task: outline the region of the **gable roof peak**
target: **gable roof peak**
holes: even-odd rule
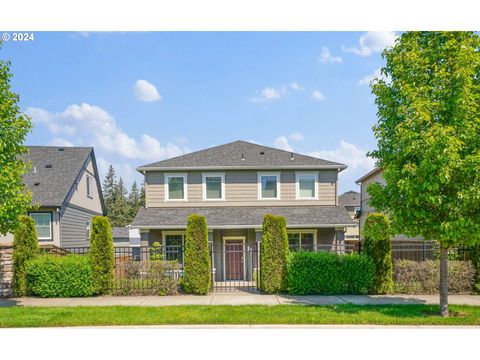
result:
[[[238,140],[232,142],[197,151],[176,157],[141,166],[137,169],[138,171],[159,170],[185,170],[190,169],[194,170],[211,169],[255,169],[294,168],[302,168],[309,169],[320,168],[343,169],[347,167],[343,164],[285,150],[275,148],[242,140]]]

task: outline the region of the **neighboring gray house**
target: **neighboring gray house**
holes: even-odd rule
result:
[[[206,216],[209,232],[209,238],[214,254],[215,281],[250,280],[255,270],[256,261],[248,258],[248,250],[256,248],[261,235],[264,214],[282,215],[286,218],[289,243],[292,249],[336,248],[344,246],[344,234],[347,228],[356,225],[345,209],[337,204],[337,191],[338,173],[347,167],[343,164],[242,141],[238,141],[143,166],[137,168],[145,177],[146,207],[140,209],[131,227],[140,230],[142,246],[158,242],[167,247],[181,247],[184,242],[185,230],[188,216],[195,213]],[[182,253],[175,257],[181,261]]]
[[[359,241],[359,233],[358,218],[357,216],[360,212],[360,203],[361,193],[354,191],[348,191],[338,197],[338,205],[344,207],[356,224],[356,225],[352,227],[348,227],[345,236],[345,240],[351,243],[355,243]]]
[[[39,208],[28,213],[34,220],[40,244],[46,244],[66,247],[71,246],[89,246],[89,239],[92,217],[104,214],[104,206],[99,177],[93,147],[72,147],[28,146],[29,153],[25,157],[26,161],[30,161],[32,166],[28,174],[24,175],[24,183],[31,190],[33,203]],[[0,243],[6,243],[14,241],[12,234],[0,237]]]
[[[356,182],[360,187],[361,191],[360,196],[360,212],[359,219],[360,239],[363,239],[361,232],[368,214],[377,211],[368,203],[370,196],[367,190],[369,183],[377,182],[385,186],[385,181],[383,177],[383,170],[380,168],[376,168],[359,178]],[[396,235],[392,237],[392,241],[399,243],[404,242],[419,242],[423,241],[423,238],[418,236],[413,238],[408,237],[404,235]]]

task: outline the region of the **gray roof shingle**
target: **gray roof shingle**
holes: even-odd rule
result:
[[[263,168],[265,169],[278,167],[283,168],[323,168],[327,167],[334,168],[345,168],[346,166],[342,164],[296,153],[264,146],[244,141],[237,141],[230,143],[198,151],[169,159],[141,166],[136,170],[169,169],[196,168]]]
[[[360,206],[360,193],[355,191],[348,191],[343,194],[339,196],[338,197],[338,202],[339,206]]]
[[[125,227],[112,227],[111,230],[113,239],[114,238],[128,238],[129,236],[129,228]]]
[[[29,154],[24,155],[24,159],[31,161],[32,165],[29,173],[25,174],[23,178],[24,183],[31,191],[33,200],[33,204],[38,204],[42,206],[61,206],[84,164],[87,158],[92,152],[92,147],[62,147],[40,146],[28,146]]]
[[[336,206],[307,206],[267,206],[197,207],[185,207],[145,208],[141,208],[138,212],[132,224],[133,227],[181,228],[186,226],[188,216],[192,214],[197,214],[205,216],[208,226],[212,228],[219,227],[233,227],[238,226],[245,227],[249,226],[254,227],[261,227],[263,222],[263,216],[267,214],[280,215],[285,216],[287,223],[290,227],[312,225],[320,226],[351,225],[355,224],[344,208]]]

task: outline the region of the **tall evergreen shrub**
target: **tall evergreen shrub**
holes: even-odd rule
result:
[[[260,271],[260,289],[267,293],[277,293],[287,290],[287,260],[289,252],[285,218],[281,216],[277,216],[266,214],[264,217],[260,260],[261,258]]]
[[[392,251],[391,246],[391,242],[389,222],[386,216],[380,213],[372,213],[367,216],[363,230],[364,244],[364,253],[371,258],[375,265],[375,271],[371,288],[371,292],[375,294],[385,294],[393,291]]]
[[[27,293],[26,265],[28,261],[35,258],[39,252],[38,239],[33,219],[28,216],[19,216],[19,226],[14,232],[13,255],[13,291],[16,296],[25,296]]]
[[[185,292],[200,295],[205,295],[209,292],[211,279],[210,256],[208,246],[208,233],[206,220],[204,216],[193,214],[188,217],[184,247],[184,272],[182,284]]]
[[[114,269],[114,254],[113,241],[110,223],[107,217],[97,216],[92,219],[92,227],[90,239],[90,251],[89,255],[92,272],[92,289],[94,294],[107,294],[113,289]]]

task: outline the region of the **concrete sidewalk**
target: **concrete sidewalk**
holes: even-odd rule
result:
[[[314,305],[333,305],[350,303],[359,305],[400,304],[439,304],[439,295],[353,295],[331,296],[300,296],[278,295],[268,295],[255,293],[235,292],[227,293],[214,293],[204,296],[183,295],[173,296],[106,296],[83,298],[53,298],[49,299],[29,297],[21,298],[0,299],[0,307],[13,306],[111,306],[119,305],[124,306],[165,306],[188,305],[281,305],[285,304]],[[480,295],[449,295],[449,304],[480,306]]]

